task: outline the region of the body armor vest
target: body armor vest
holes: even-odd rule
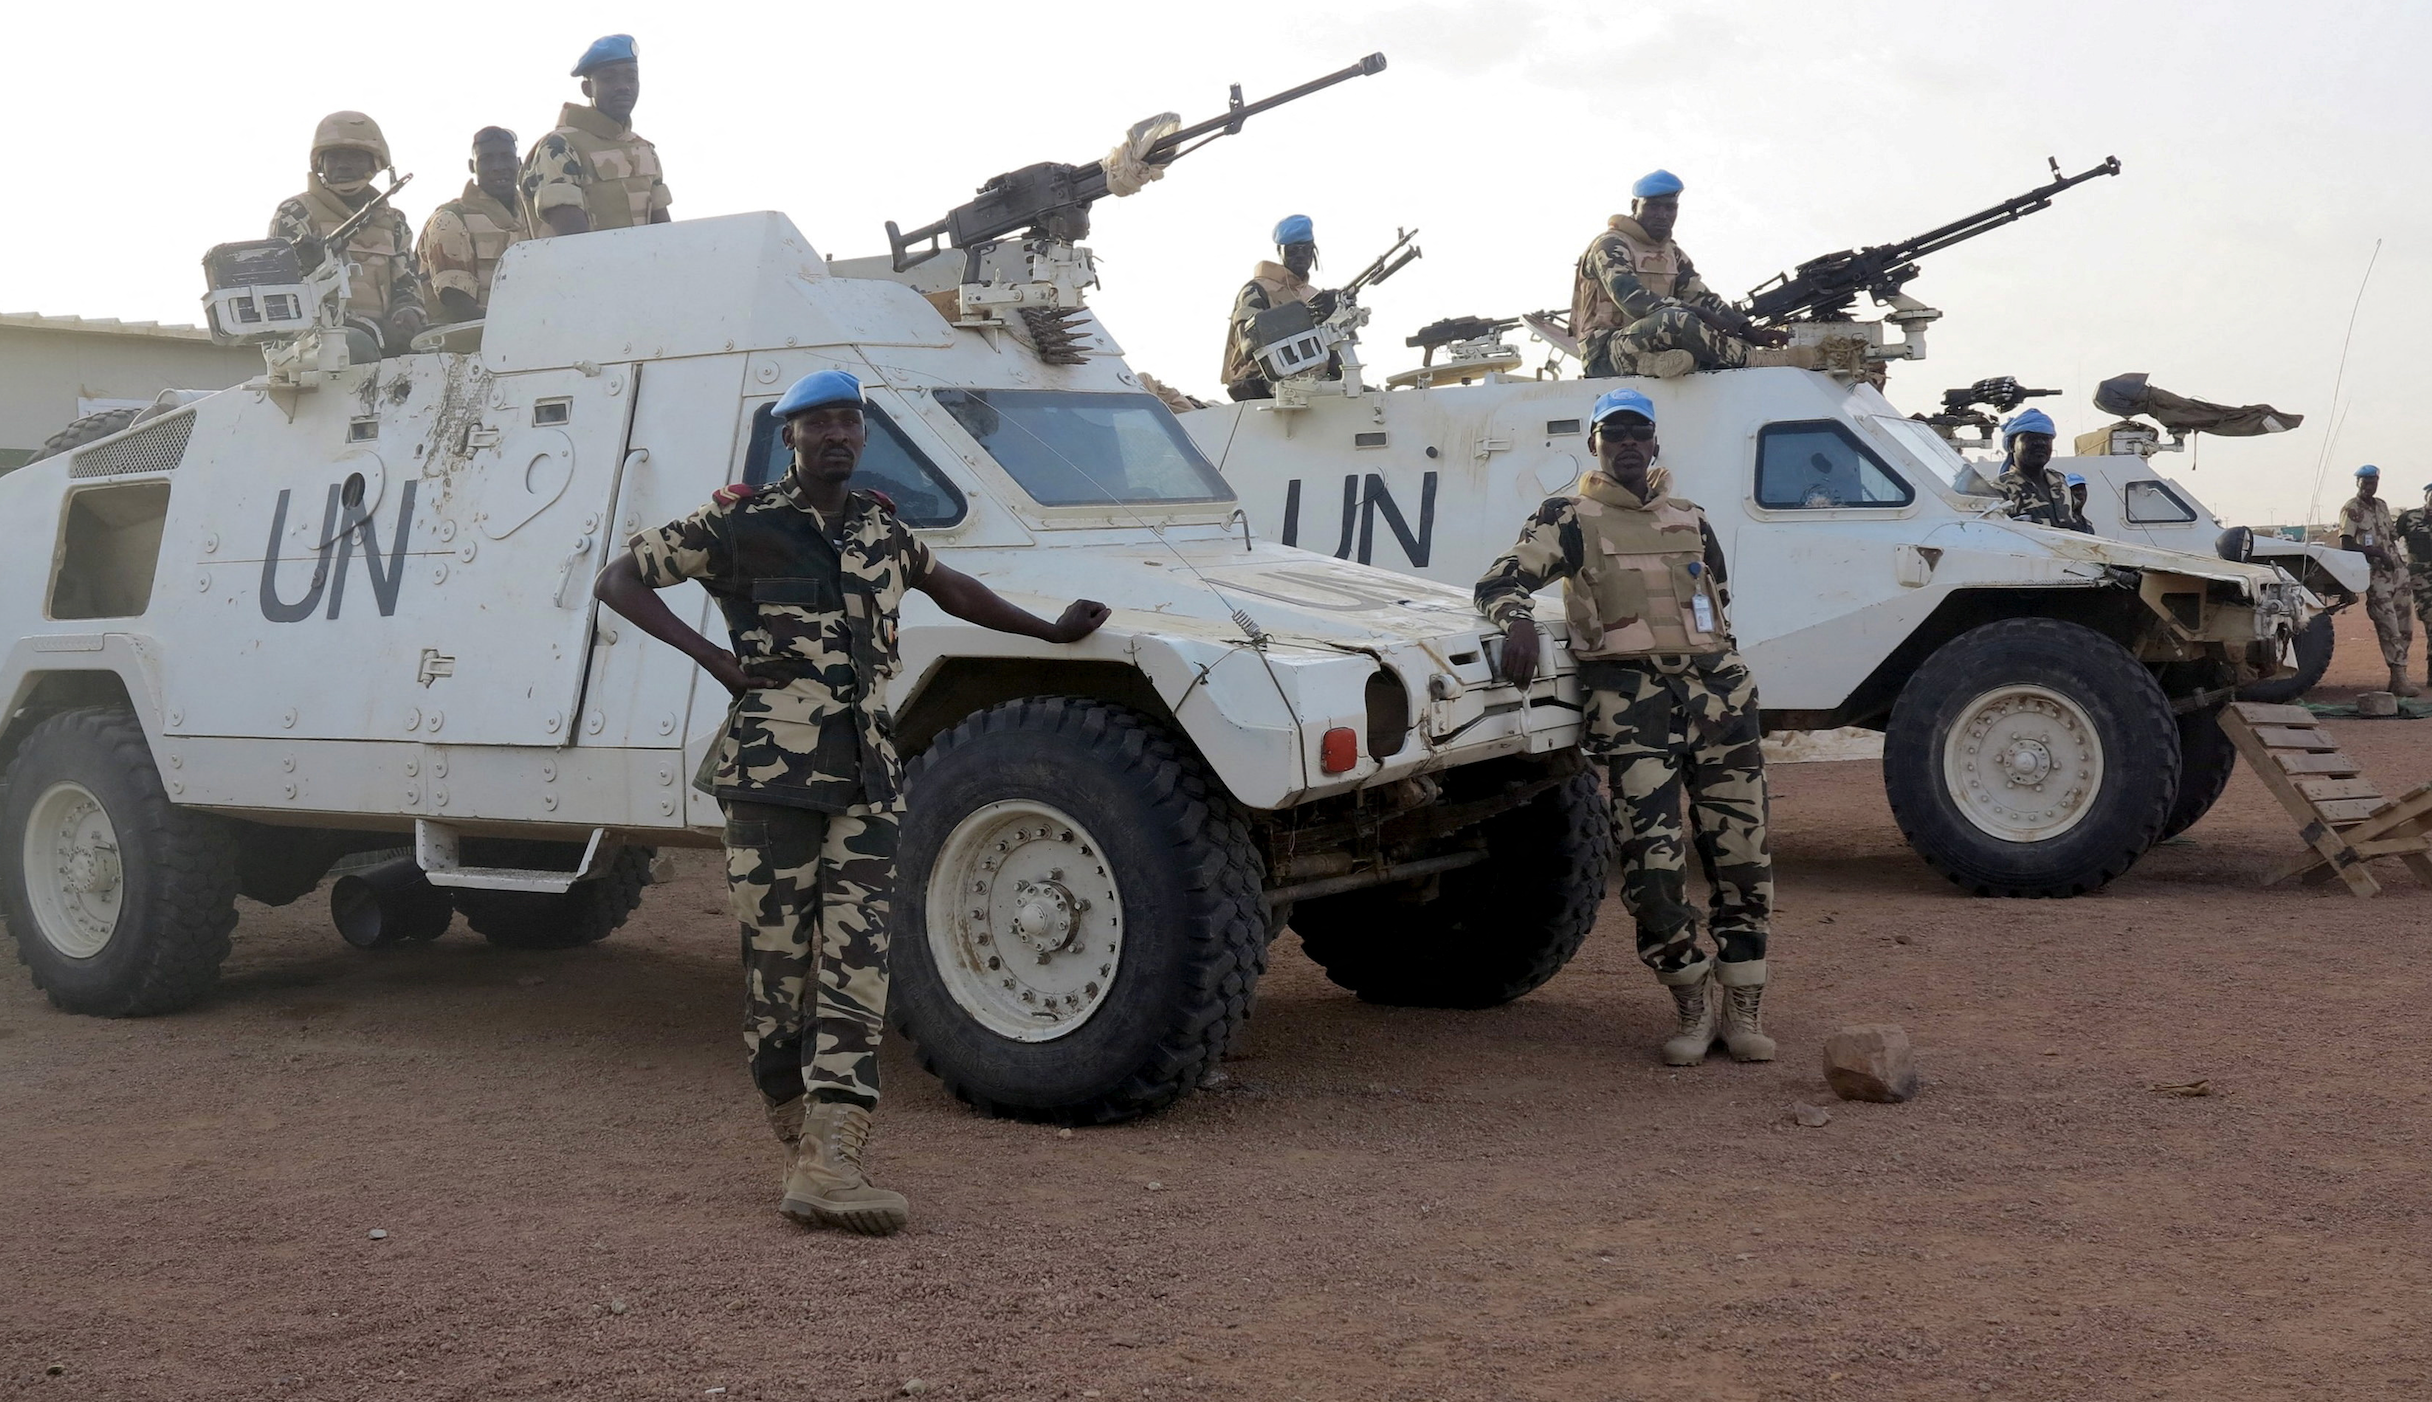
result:
[[[368,220],[352,234],[343,249],[328,249],[326,255],[345,259],[352,267],[345,313],[384,323],[391,311],[390,300],[401,263],[411,254],[412,238],[403,216],[390,205]],[[298,200],[311,215],[313,233],[325,237],[358,212],[327,187],[316,174]]]
[[[592,231],[643,226],[651,222],[653,191],[664,174],[652,143],[586,104],[565,104],[558,132],[583,163],[585,175],[583,190],[590,227]],[[536,233],[548,233],[545,223],[536,228]]]
[[[1705,564],[1703,515],[1695,504],[1661,495],[1641,506],[1617,485],[1592,472],[1577,503],[1577,521],[1582,534],[1582,565],[1563,584],[1572,655],[1582,661],[1615,660],[1650,656],[1713,653],[1729,647],[1720,594]]]
[[[1634,219],[1617,214],[1609,219],[1607,232],[1596,237],[1575,266],[1574,293],[1570,324],[1574,336],[1583,346],[1593,337],[1619,329],[1630,321],[1591,270],[1597,250],[1607,237],[1617,237],[1629,253],[1631,269],[1647,291],[1663,299],[1673,296],[1683,260],[1675,243],[1668,239],[1660,242],[1650,239]]]
[[[1316,290],[1312,283],[1291,273],[1289,269],[1271,261],[1260,261],[1249,282],[1260,287],[1268,299],[1269,310],[1310,301]],[[1229,385],[1247,377],[1264,374],[1256,359],[1255,335],[1236,326],[1229,327],[1221,379],[1222,383]]]

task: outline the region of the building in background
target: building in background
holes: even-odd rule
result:
[[[263,371],[260,351],[250,347],[214,345],[207,332],[199,327],[33,314],[0,314],[0,474],[21,466],[48,437],[82,415],[107,408],[148,404],[164,388],[217,390],[236,384]]]

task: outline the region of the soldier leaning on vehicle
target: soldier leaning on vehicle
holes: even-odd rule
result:
[[[619,34],[595,40],[572,70],[590,104],[563,104],[559,126],[537,142],[523,164],[522,191],[528,237],[545,237],[669,222],[671,199],[654,145],[631,129],[631,118],[640,90],[637,50],[632,36]]]
[[[2066,475],[2050,468],[2056,433],[2052,420],[2040,410],[2030,408],[2016,414],[2001,427],[2006,463],[1994,484],[2013,518],[2055,528],[2091,533],[2091,527],[2078,509]]]
[[[411,226],[401,212],[386,206],[353,232],[343,250],[326,250],[323,240],[374,198],[373,176],[379,169],[392,167],[388,146],[378,125],[364,113],[343,110],[324,117],[316,129],[310,152],[310,172],[307,190],[280,203],[270,224],[269,236],[294,243],[305,272],[316,268],[326,255],[342,257],[353,266],[343,316],[350,329],[370,338],[374,354],[403,354],[426,323]]]
[[[1698,1065],[1719,1036],[1738,1061],[1770,1061],[1776,1046],[1760,1025],[1773,879],[1755,682],[1730,638],[1726,565],[1712,528],[1696,504],[1669,495],[1669,474],[1654,465],[1659,452],[1652,401],[1634,389],[1615,389],[1594,405],[1591,445],[1598,461],[1569,496],[1550,498],[1475,587],[1477,607],[1506,632],[1501,661],[1506,677],[1525,687],[1535,673],[1539,645],[1530,595],[1560,579],[1586,707],[1582,752],[1605,759],[1621,830],[1622,897],[1636,923],[1638,952],[1675,999],[1679,1027],[1662,1049],[1669,1065]],[[1711,956],[1698,949],[1696,915],[1687,902],[1680,809],[1685,789],[1699,862],[1710,889]]]
[[[493,125],[474,134],[468,167],[473,175],[458,198],[440,204],[425,223],[417,249],[424,281],[425,307],[434,323],[467,322],[485,317],[491,285],[499,261],[506,249],[523,238],[524,222],[520,209],[519,164],[516,133]]]
[[[1272,398],[1272,388],[1256,355],[1261,347],[1256,324],[1260,313],[1291,305],[1308,303],[1312,316],[1321,321],[1334,315],[1337,293],[1317,288],[1307,279],[1319,256],[1310,218],[1294,214],[1278,222],[1272,234],[1282,262],[1260,261],[1238,294],[1229,318],[1221,380],[1234,401]],[[1338,378],[1340,373],[1330,365],[1325,377]]]
[[[1672,239],[1683,182],[1660,168],[1634,182],[1630,215],[1614,215],[1576,264],[1570,326],[1580,347],[1585,377],[1648,375],[1668,378],[1702,369],[1738,368],[1750,364],[1750,345],[1772,348],[1788,345],[1787,332],[1756,327],[1748,317],[1705,285],[1685,252]]]
[[[2355,471],[2357,494],[2341,507],[2337,526],[2341,547],[2364,555],[2370,570],[2366,601],[2367,614],[2374,627],[2390,676],[2389,690],[2400,697],[2420,694],[2407,675],[2413,628],[2408,605],[2410,573],[2399,553],[2399,532],[2387,501],[2377,496],[2381,473],[2376,465],[2366,464]]]
[[[2400,512],[2394,523],[2395,532],[2405,548],[2414,611],[2427,642],[2426,682],[2432,686],[2432,482],[2425,485],[2423,505]]]
[[[1029,614],[970,577],[943,565],[898,520],[884,495],[849,487],[867,438],[859,382],[843,371],[821,371],[796,382],[775,406],[794,465],[769,489],[727,486],[694,515],[640,535],[598,575],[596,597],[650,635],[686,653],[735,695],[725,734],[694,781],[723,804],[731,902],[743,929],[746,1053],[773,1127],[790,1152],[779,1210],[792,1220],[887,1235],[909,1219],[904,1198],[870,1184],[861,1161],[878,1097],[878,1054],[887,1002],[887,925],[903,796],[883,687],[897,665],[898,608],[907,590],[920,590],[956,619],[1061,644],[1085,638],[1107,618],[1105,605],[1077,600],[1053,623]],[[722,609],[736,650],[724,650],[679,620],[652,591],[698,579]]]

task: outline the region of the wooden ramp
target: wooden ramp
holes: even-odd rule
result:
[[[2379,895],[2381,888],[2366,865],[2372,857],[2398,856],[2418,881],[2432,887],[2432,783],[2420,785],[2396,799],[2386,798],[2320,724],[2320,719],[2302,706],[2232,702],[2220,713],[2220,726],[2247,763],[2290,813],[2310,850],[2267,875],[2266,887],[2300,876],[2310,885],[2338,876],[2360,898]]]

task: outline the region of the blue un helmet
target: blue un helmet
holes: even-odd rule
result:
[[[774,407],[773,413],[779,420],[789,420],[796,415],[838,403],[851,403],[858,407],[863,403],[862,388],[857,378],[849,372],[831,369],[815,372],[796,381]]]

